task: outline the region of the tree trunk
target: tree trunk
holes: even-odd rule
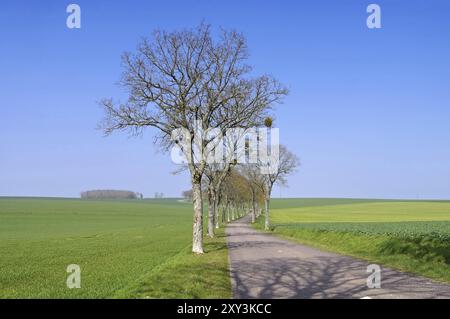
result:
[[[212,238],[214,238],[215,234],[214,230],[215,224],[215,211],[214,207],[216,202],[215,197],[214,191],[211,187],[208,190],[208,236]]]
[[[193,226],[193,241],[192,252],[200,254],[204,253],[203,248],[203,207],[202,203],[201,182],[201,178],[192,178],[192,184],[194,213]]]
[[[269,230],[270,226],[269,213],[270,197],[266,196],[265,199],[265,230]]]
[[[269,230],[270,225],[269,216],[269,208],[270,200],[267,196],[265,199],[265,230]]]
[[[257,219],[260,215],[259,212],[259,205],[258,201],[255,200],[254,206],[255,204],[255,211],[256,217]]]
[[[223,200],[221,192],[221,182],[219,182],[215,187],[214,191],[215,195],[214,210],[215,215],[215,219],[216,225],[215,224],[216,229],[218,229],[220,225],[220,221],[224,224],[223,209],[220,209],[219,211],[219,207],[222,206],[222,202]],[[222,216],[220,216],[220,214],[222,211]]]
[[[215,196],[213,204],[214,215],[215,217],[215,228],[218,229],[219,227],[220,219],[219,206],[218,208],[219,203],[218,196],[217,192],[215,192]]]
[[[214,201],[214,205],[215,219],[215,228],[218,229],[220,224],[220,212],[217,206],[217,201]]]
[[[225,209],[222,203],[220,206],[221,220],[223,225],[224,224],[226,223]]]
[[[251,215],[251,219],[252,223],[255,223],[256,217],[256,210],[255,203],[253,200],[252,204]]]
[[[256,201],[255,196],[256,198],[255,193],[255,192],[252,188],[252,200],[251,217],[251,223],[255,223],[256,216],[256,212],[255,201]]]

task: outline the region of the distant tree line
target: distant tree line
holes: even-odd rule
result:
[[[191,189],[189,190],[184,191],[183,190],[182,195],[185,201],[187,201],[192,202],[193,198],[192,194],[192,190]]]
[[[133,191],[119,190],[89,190],[91,191],[87,191],[81,192],[81,198],[84,199],[142,199],[143,195],[141,193],[131,192]]]

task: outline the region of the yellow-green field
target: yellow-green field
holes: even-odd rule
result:
[[[395,222],[418,221],[450,221],[450,202],[442,201],[432,201],[428,202],[414,201],[373,201],[369,200],[357,201],[347,203],[344,199],[342,204],[339,200],[330,200],[318,199],[317,204],[322,203],[325,205],[311,206],[306,206],[302,205],[302,200],[299,199],[273,200],[272,221],[276,224],[280,223],[315,222]],[[297,207],[290,207],[297,203]]]

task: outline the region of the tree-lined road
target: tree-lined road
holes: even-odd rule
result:
[[[278,238],[270,234],[257,231],[249,225],[250,215],[231,223],[227,227],[227,241],[229,249],[232,285],[234,298],[362,298],[367,297],[374,298],[450,298],[450,285],[438,283],[431,280],[382,267],[381,276],[381,288],[368,289],[366,282],[367,278],[370,274],[366,272],[369,263],[353,258],[326,252]]]

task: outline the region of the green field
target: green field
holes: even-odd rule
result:
[[[190,253],[192,222],[192,205],[175,200],[113,201],[98,201],[67,199],[0,198],[0,298],[171,298],[229,298],[231,294],[227,251],[223,232],[219,232],[218,239],[205,239],[205,251],[209,253],[198,257]],[[66,269],[69,264],[78,264],[81,268],[81,289],[67,289],[66,284]]]
[[[274,199],[272,203],[271,218],[272,231],[276,234],[316,247],[357,257],[376,262],[402,270],[427,276],[441,281],[450,282],[450,201],[418,201],[331,199],[286,199],[280,200]],[[255,227],[263,229],[263,218],[260,217]]]
[[[192,205],[175,200],[132,200],[126,201],[29,198],[0,198],[0,298],[231,298],[227,251],[223,229],[219,230],[217,239],[205,239],[205,255],[199,256],[191,254]],[[340,199],[273,199],[271,217],[273,232],[281,236],[324,249],[358,257],[403,270],[420,274],[450,283],[450,201],[396,201]],[[81,289],[67,289],[66,284],[66,269],[69,264],[78,264],[81,268]],[[262,217],[254,227],[262,227]]]

